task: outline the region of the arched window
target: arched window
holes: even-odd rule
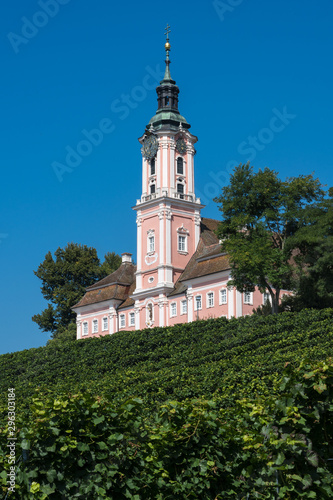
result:
[[[177,162],[177,174],[179,174],[183,175],[184,174],[184,170],[183,159],[184,158],[178,157]]]
[[[155,159],[152,159],[150,162],[150,173],[151,177],[153,175],[155,175],[155,170],[156,172],[155,165]]]

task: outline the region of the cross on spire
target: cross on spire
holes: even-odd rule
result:
[[[167,38],[167,41],[169,41],[169,34],[171,31],[169,24],[168,23],[166,29],[165,34]]]

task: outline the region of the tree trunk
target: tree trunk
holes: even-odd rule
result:
[[[279,310],[279,300],[280,290],[276,288],[275,293],[272,294],[272,314],[278,314]]]

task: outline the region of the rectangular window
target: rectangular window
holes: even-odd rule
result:
[[[214,294],[213,292],[209,292],[208,294],[207,292],[207,307],[213,307],[214,305]]]
[[[180,156],[177,160],[177,174],[183,175],[184,174],[183,161],[183,160]]]
[[[252,305],[253,301],[252,295],[253,296],[252,292],[244,292],[244,304]]]
[[[89,323],[85,322],[83,324],[83,335],[88,335],[88,324]]]
[[[187,314],[187,300],[183,300],[182,302],[181,300],[181,314]]]
[[[179,183],[177,183],[177,190],[178,196],[180,199],[184,199],[184,185]]]
[[[103,331],[107,331],[108,329],[108,319],[109,318],[105,317],[103,319]]]
[[[155,250],[155,238],[154,236],[150,236],[148,239],[148,251],[149,253],[153,253]]]
[[[150,175],[155,175],[155,159],[152,159],[150,163]]]
[[[96,319],[94,320],[93,321],[93,333],[97,333],[98,331],[98,320]]]
[[[119,316],[120,322],[120,328],[124,328],[126,323],[125,322],[125,316],[126,315],[122,314]]]
[[[155,194],[155,184],[151,184],[150,187],[150,194]]]
[[[176,316],[177,312],[176,307],[176,303],[171,303],[170,308],[170,316],[172,317]]]
[[[195,310],[201,310],[202,308],[202,299],[201,295],[199,295],[195,297]]]
[[[129,313],[129,324],[130,326],[134,326],[135,324],[135,314],[136,313],[133,312]]]
[[[220,291],[220,302],[221,306],[223,304],[227,304],[227,289],[223,289],[221,290]]]
[[[270,302],[270,294],[266,292],[263,295],[263,303],[264,305],[268,303],[266,302]]]
[[[186,236],[180,235],[178,235],[178,251],[181,252],[186,252]]]

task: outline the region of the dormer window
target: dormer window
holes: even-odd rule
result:
[[[177,174],[184,175],[184,171],[183,158],[179,157],[177,160]]]
[[[153,175],[155,175],[155,170],[156,172],[155,165],[155,159],[152,159],[150,162],[150,173],[151,177]]]

